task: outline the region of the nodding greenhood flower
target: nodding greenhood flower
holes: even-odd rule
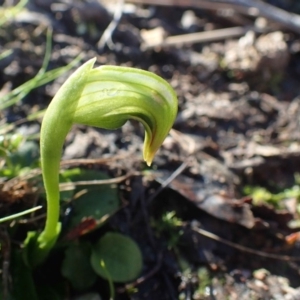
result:
[[[177,113],[177,98],[175,92],[167,82],[158,76],[149,72],[132,68],[113,66],[103,66],[92,69],[96,59],[92,59],[76,70],[62,86],[53,99],[46,112],[43,120],[40,139],[42,171],[47,199],[47,216],[45,228],[40,235],[30,232],[25,242],[28,249],[27,253],[30,257],[28,263],[34,265],[43,261],[55,243],[60,231],[59,214],[59,169],[62,150],[66,136],[73,124],[80,124],[109,129],[115,129],[120,127],[129,119],[139,120],[145,127],[145,137],[143,154],[145,162],[150,165],[158,149],[162,144],[173,124]]]

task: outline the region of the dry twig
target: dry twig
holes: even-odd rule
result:
[[[260,16],[279,24],[284,27],[289,29],[297,33],[300,33],[300,16],[296,14],[288,12],[284,10],[264,2],[257,0],[126,0],[127,2],[145,4],[165,6],[173,6],[192,7],[216,11],[222,9],[230,9],[234,12],[238,12],[244,14],[256,17]]]
[[[270,253],[265,252],[258,250],[252,249],[232,242],[218,236],[217,235],[207,231],[198,227],[197,221],[194,221],[194,224],[192,224],[192,230],[206,237],[222,243],[238,250],[252,254],[257,255],[262,257],[275,259],[289,262],[294,261],[300,261],[300,257],[294,257],[286,255],[281,255]]]
[[[255,31],[257,30],[253,27],[244,26],[246,27],[236,27],[221,29],[214,30],[202,32],[193,33],[174,36],[167,37],[163,42],[158,42],[154,41],[150,44],[146,44],[142,45],[142,49],[149,49],[160,46],[161,47],[179,45],[194,43],[201,43],[214,41],[221,40],[229,38],[238,37],[245,35],[249,30]]]

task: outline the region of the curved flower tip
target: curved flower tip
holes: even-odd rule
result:
[[[173,89],[168,82],[156,75],[150,72],[133,68],[113,66],[101,66],[90,71],[85,87],[81,95],[75,114],[74,121],[78,123],[111,129],[122,126],[129,119],[134,119],[140,121],[144,126],[146,131],[144,145],[143,156],[148,166],[151,164],[155,154],[168,134],[176,118],[178,105],[177,97]]]
[[[150,167],[153,161],[154,157],[156,153],[157,152],[153,152],[149,153],[151,152],[146,153],[144,152],[143,158],[144,156],[144,160],[149,167]]]
[[[152,115],[152,122],[148,122],[148,123],[141,121],[144,124],[146,133],[145,136],[143,155],[144,159],[148,166],[150,166],[152,162],[157,151],[164,141],[174,123],[177,114],[178,102],[177,97],[172,87],[164,80],[160,77],[154,74],[147,72],[147,75],[153,79],[150,86],[150,82],[148,80],[149,87],[151,86],[152,91],[151,92],[152,102],[158,105],[153,110],[149,109],[149,114]]]
[[[91,70],[90,69],[84,80],[85,84],[80,96],[76,102],[76,107],[73,113],[73,123],[83,124],[108,129],[114,129],[120,127],[129,119],[134,119],[140,121],[144,126],[146,131],[145,138],[143,156],[147,164],[150,165],[156,152],[163,142],[170,130],[176,118],[178,102],[175,92],[168,82],[156,75],[150,72],[133,68],[114,66],[102,66]]]

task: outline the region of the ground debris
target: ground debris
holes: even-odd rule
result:
[[[299,38],[293,33],[298,27],[288,26],[264,10],[251,11],[233,3],[238,1],[189,1],[189,8],[185,1],[169,1],[139,0],[125,1],[120,18],[101,49],[97,45],[114,17],[116,1],[56,1],[40,0],[29,2],[22,14],[0,27],[0,51],[12,50],[9,55],[0,60],[0,92],[4,95],[34,76],[40,69],[46,49],[46,35],[48,26],[52,29],[52,51],[48,70],[64,66],[81,54],[83,62],[97,56],[97,65],[123,65],[152,71],[169,81],[176,91],[179,99],[179,112],[174,126],[149,169],[142,161],[143,128],[135,121],[129,121],[120,130],[106,130],[74,126],[66,139],[61,167],[67,169],[78,167],[90,170],[101,170],[115,177],[122,205],[98,232],[93,230],[91,239],[95,239],[109,227],[134,237],[143,252],[145,265],[142,276],[130,285],[117,285],[117,300],[175,299],[183,295],[184,299],[261,299],[300,300],[299,244],[299,183],[296,176],[300,171],[300,98],[299,79],[300,73]],[[33,91],[15,105],[0,112],[1,118],[0,125],[10,124],[38,144],[37,131],[30,132],[32,126],[39,128],[40,118],[31,123],[25,119],[30,113],[45,108],[69,73]],[[39,194],[37,187],[43,184],[29,181],[33,178],[19,176],[11,180],[2,179],[0,189],[0,217],[32,207]],[[271,194],[286,193],[276,204],[254,199],[254,195],[245,195],[244,186],[263,187]],[[85,219],[67,237],[74,240],[93,227],[94,219]],[[168,220],[173,227],[165,232],[156,231],[165,215],[171,216]],[[275,3],[281,2],[282,6],[300,10],[296,1],[264,1]],[[203,279],[196,274],[199,267],[205,267],[209,275]],[[249,1],[255,6],[262,1]],[[262,8],[269,7],[266,3],[261,3]]]

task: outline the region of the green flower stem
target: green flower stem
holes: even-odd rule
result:
[[[177,101],[176,94],[167,82],[158,76],[149,72],[132,68],[109,66],[104,66],[93,69],[95,58],[83,65],[69,77],[57,93],[50,104],[45,114],[42,125],[40,141],[41,153],[41,164],[47,200],[47,216],[45,228],[41,234],[29,233],[25,243],[31,250],[30,258],[27,259],[29,264],[35,265],[43,261],[55,243],[60,231],[59,214],[60,209],[59,200],[59,169],[63,146],[66,137],[73,124],[80,124],[102,128],[111,129],[119,128],[129,119],[136,119],[144,125],[146,131],[143,152],[144,160],[150,165],[156,152],[164,140],[174,122],[177,112]]]
[[[44,116],[41,131],[40,141],[41,163],[42,171],[47,198],[47,216],[45,228],[39,238],[40,248],[47,247],[47,243],[57,238],[61,227],[58,223],[60,210],[59,199],[60,195],[59,190],[59,176],[60,160],[65,139],[73,124],[74,113],[76,110],[80,97],[85,85],[86,78],[93,65],[95,60],[91,60],[80,68],[68,79],[55,96],[49,106]]]

